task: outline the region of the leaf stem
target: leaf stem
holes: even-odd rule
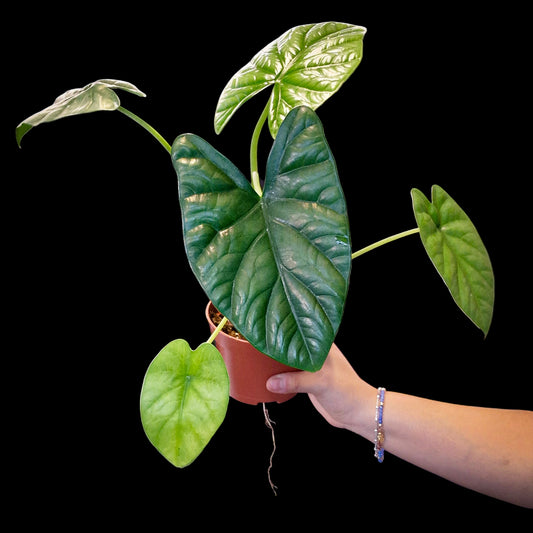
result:
[[[223,318],[218,325],[207,341],[207,343],[212,344],[215,339],[223,328],[228,320],[227,317],[223,317]]]
[[[394,241],[399,239],[420,232],[418,227],[391,236],[376,242],[355,252],[351,256],[352,260],[366,253],[383,245]]]
[[[161,134],[150,125],[142,119],[130,111],[121,106],[116,109],[133,120],[140,125],[156,138],[161,144],[168,152],[170,155],[171,151],[171,147],[169,143],[161,136]]]
[[[250,166],[252,186],[258,195],[262,197],[262,191],[258,169],[258,162],[257,157],[259,137],[264,124],[268,116],[270,100],[269,99],[254,129],[251,141],[250,150]]]

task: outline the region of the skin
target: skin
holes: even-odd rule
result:
[[[484,408],[446,403],[388,391],[385,396],[383,422],[385,433],[385,451],[458,484],[481,493],[524,507],[533,508],[533,411]],[[373,442],[375,433],[375,414],[377,390],[359,377],[337,346],[333,345],[324,365],[318,372],[293,372],[272,376],[267,382],[267,389],[277,393],[307,393],[316,409],[333,426],[347,429]]]

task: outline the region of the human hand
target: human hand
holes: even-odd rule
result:
[[[337,346],[333,344],[326,360],[321,369],[315,373],[304,371],[283,373],[270,377],[266,385],[268,390],[275,393],[303,392],[308,394],[314,406],[325,419],[333,426],[348,429],[361,434],[366,432],[368,426],[372,427],[372,422],[368,420],[374,413],[376,389],[364,382],[357,374]]]

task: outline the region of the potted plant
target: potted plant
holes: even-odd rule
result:
[[[335,161],[315,109],[336,92],[360,64],[365,27],[333,22],[296,26],[265,47],[231,78],[220,95],[215,113],[214,128],[219,135],[237,110],[259,92],[271,90],[268,102],[255,127],[250,144],[250,179],[204,139],[194,134],[180,134],[171,145],[152,126],[121,106],[116,89],[146,96],[131,83],[104,79],[62,94],[51,106],[25,119],[16,129],[18,144],[33,126],[68,116],[102,110],[119,110],[150,132],[168,152],[177,175],[185,250],[192,270],[213,306],[225,318],[210,326],[213,334],[195,350],[183,338],[171,342],[160,351],[148,368],[141,392],[141,419],[149,440],[174,466],[183,467],[193,462],[225,419],[231,388],[238,382],[232,373],[239,367],[219,336],[229,321],[242,337],[237,344],[255,348],[257,354],[244,356],[247,366],[254,357],[267,361],[266,375],[255,371],[263,395],[266,377],[280,370],[274,367],[318,371],[324,362],[340,325],[349,285],[352,259],[382,245],[418,232],[424,248],[458,306],[486,336],[490,327],[494,300],[494,279],[489,256],[472,222],[450,195],[435,184],[429,198],[415,188],[411,193],[416,226],[353,252],[345,198]],[[257,156],[260,133],[267,122],[273,141],[262,181]],[[242,402],[273,401],[273,396],[242,396]],[[239,399],[239,392],[232,389],[231,395]]]

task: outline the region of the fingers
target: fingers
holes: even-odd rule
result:
[[[298,372],[291,372],[275,375],[267,380],[266,386],[269,391],[276,393],[313,393],[319,385],[317,375],[306,371],[300,371]]]
[[[267,381],[266,385],[268,390],[275,393],[303,393],[316,394],[322,391],[326,385],[328,375],[331,374],[337,360],[345,361],[344,357],[336,345],[333,344],[322,369],[314,373],[303,371],[292,372],[274,375]]]

